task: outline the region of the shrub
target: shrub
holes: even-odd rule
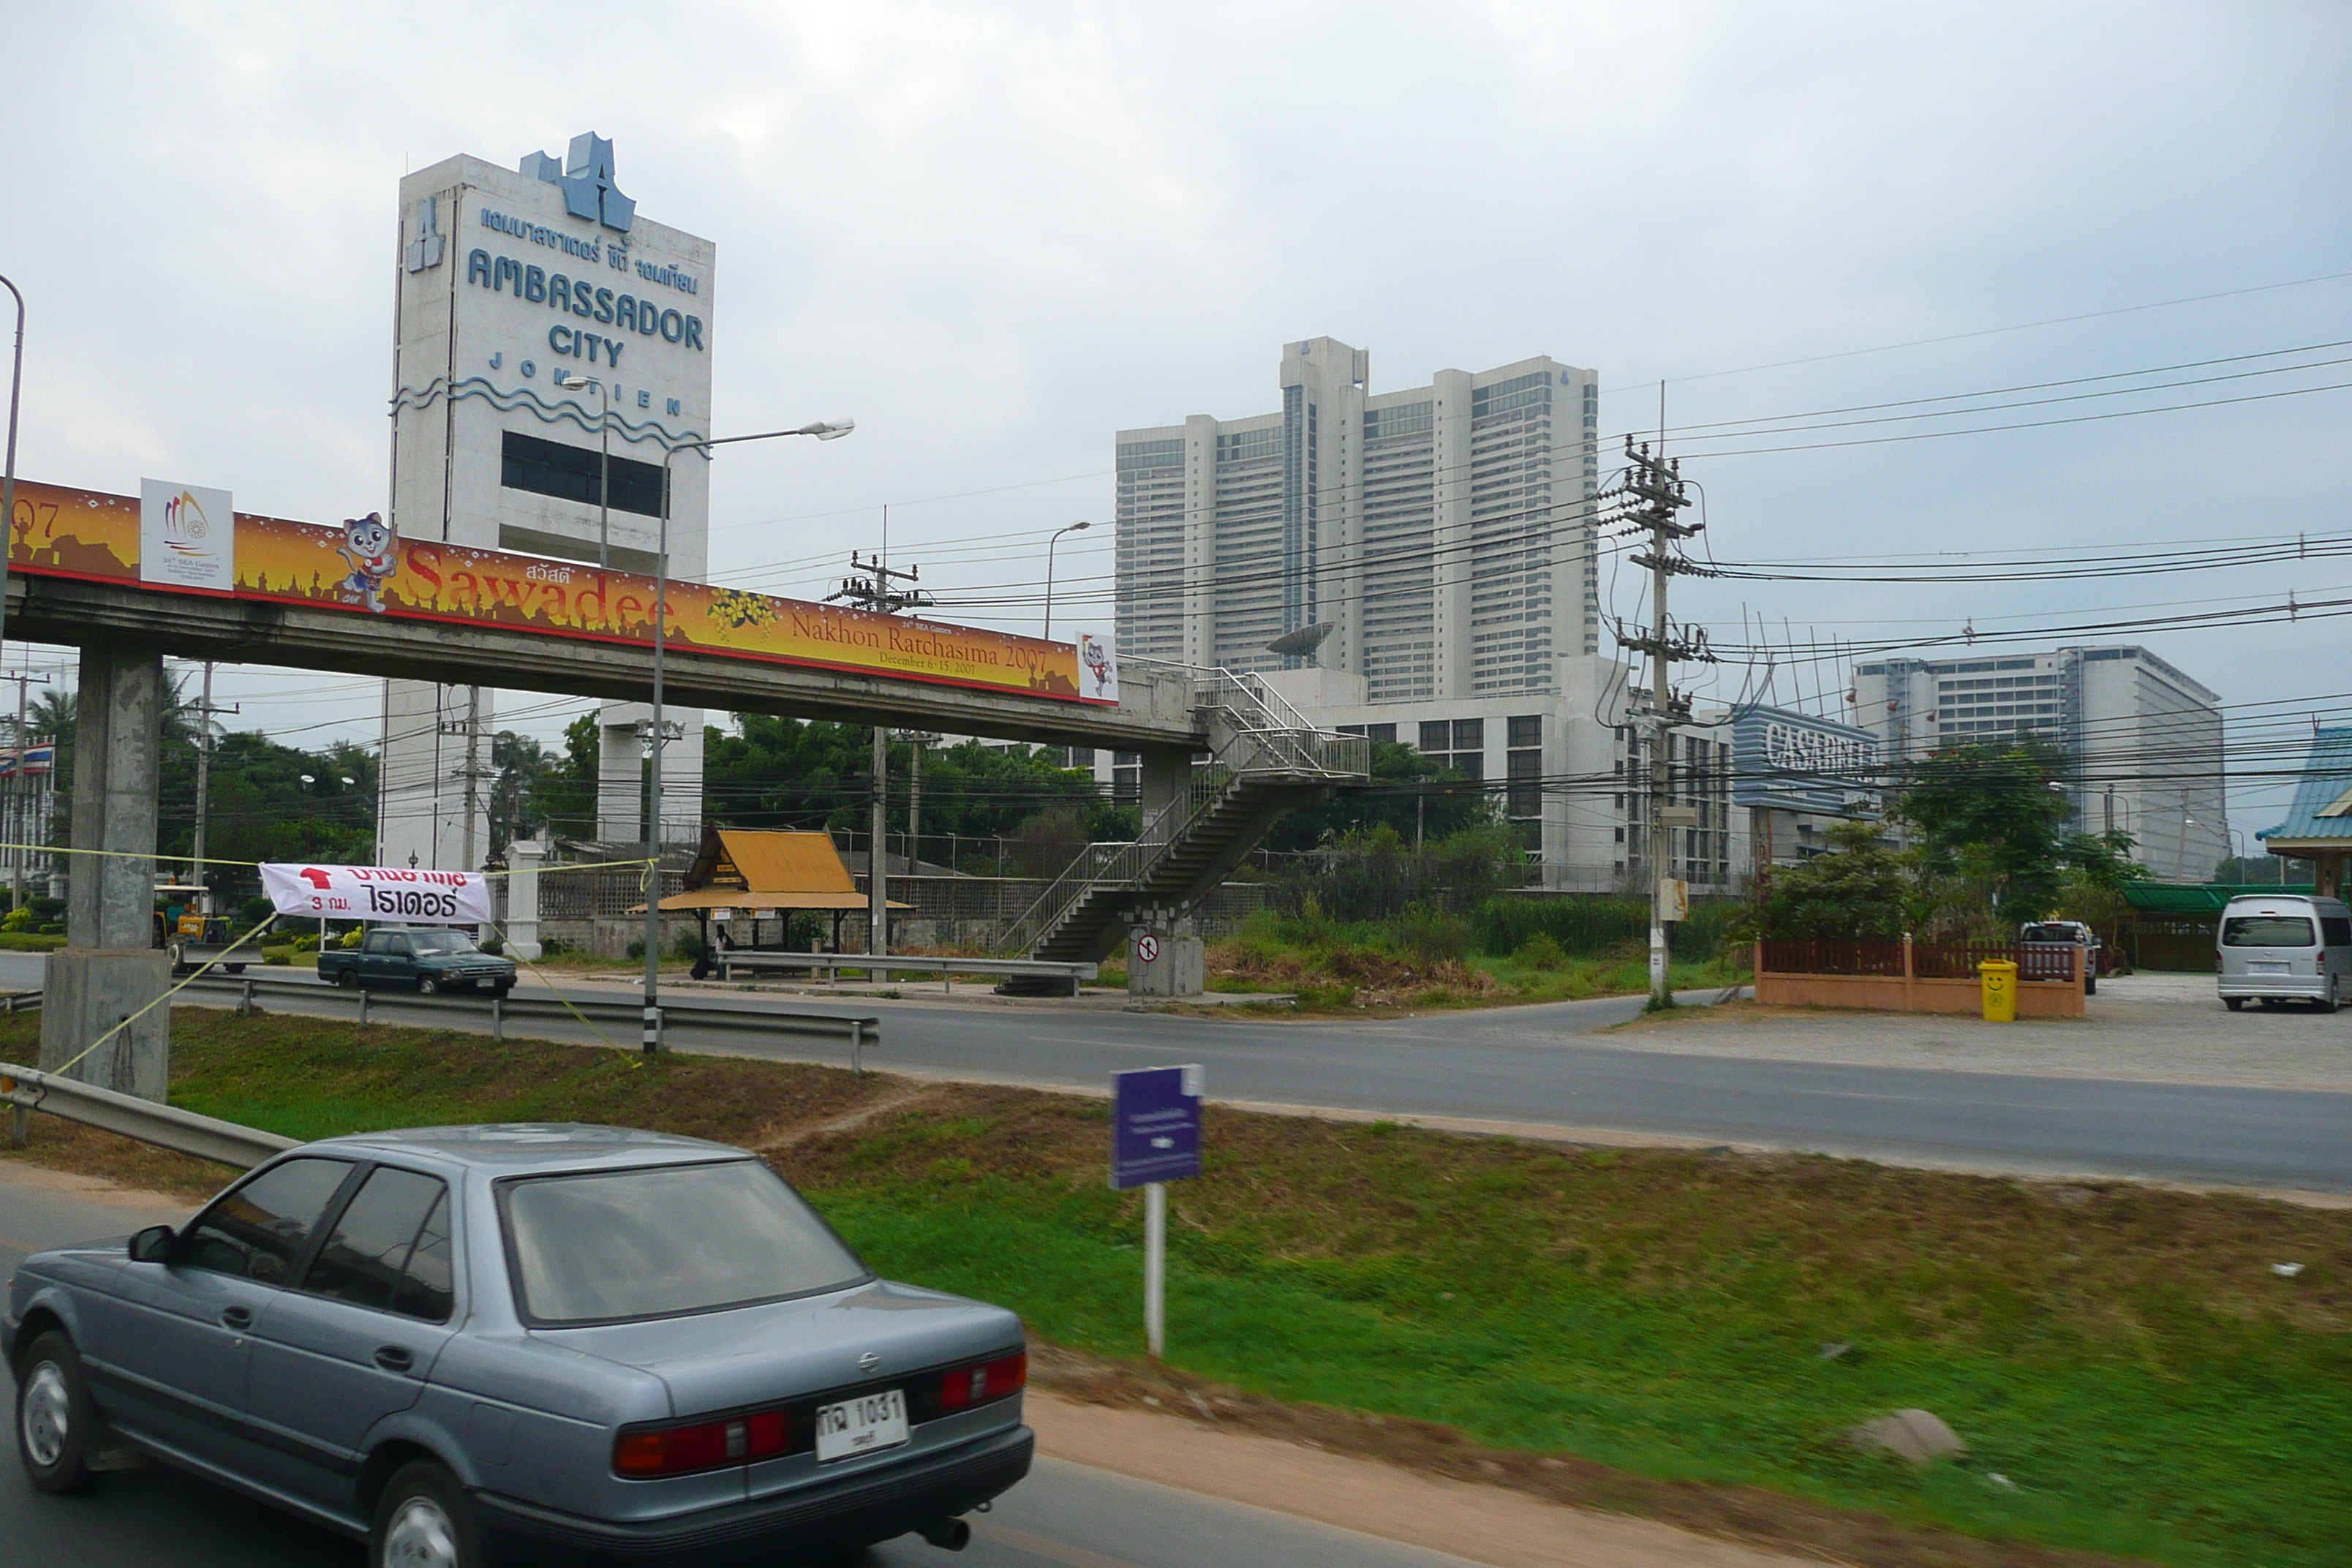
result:
[[[319,939],[315,933],[305,933],[296,937],[290,946],[290,951],[297,952],[308,952],[315,951],[319,946]]]
[[[285,948],[277,948],[265,951],[262,960],[266,965],[278,966],[289,966],[291,962],[291,950]]]
[[[495,933],[479,942],[482,951],[494,956],[503,955],[504,942],[501,937]]]
[[[35,923],[34,912],[28,905],[10,910],[5,919],[0,919],[0,931],[14,932],[29,931]]]
[[[1547,932],[1538,931],[1520,946],[1516,954],[1517,962],[1523,967],[1541,971],[1557,970],[1567,962],[1567,954],[1557,941]]]
[[[1416,905],[1396,920],[1393,937],[1398,946],[1415,960],[1425,964],[1465,958],[1471,950],[1475,934],[1469,922],[1462,917]]]

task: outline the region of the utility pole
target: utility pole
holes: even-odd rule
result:
[[[934,601],[919,585],[919,567],[896,571],[887,565],[887,510],[885,513],[885,553],[866,561],[852,551],[852,573],[826,602],[845,601],[867,613],[889,615],[929,605]],[[888,726],[877,721],[873,727],[873,793],[870,812],[869,858],[869,953],[877,957],[887,955],[887,787]]]
[[[0,679],[17,683],[19,695],[15,729],[16,765],[9,777],[10,814],[9,832],[12,900],[11,909],[22,907],[25,898],[25,868],[29,856],[33,814],[26,809],[30,801],[29,778],[25,770],[27,720],[26,715],[28,685],[50,683],[50,677],[19,669],[0,674]]]
[[[1668,973],[1669,911],[1680,912],[1683,890],[1670,877],[1673,830],[1695,812],[1686,806],[1670,822],[1673,775],[1670,752],[1673,726],[1690,718],[1690,701],[1671,686],[1671,665],[1678,659],[1713,660],[1702,631],[1676,637],[1668,612],[1668,584],[1674,574],[1696,570],[1677,550],[1678,543],[1700,531],[1700,524],[1681,522],[1676,514],[1690,504],[1677,462],[1664,457],[1662,430],[1659,452],[1626,437],[1629,471],[1622,489],[1633,502],[1625,521],[1650,535],[1646,546],[1629,559],[1652,572],[1652,620],[1645,629],[1616,624],[1617,643],[1649,658],[1652,678],[1646,722],[1651,737],[1645,865],[1651,882],[1650,973],[1652,1007],[1673,1006]]]
[[[480,762],[480,689],[478,684],[467,688],[468,697],[465,718],[441,724],[442,733],[461,734],[465,740],[465,761],[452,774],[461,781],[464,795],[461,858],[463,869],[479,869],[478,853],[478,821],[481,804],[479,785],[482,777],[493,775],[495,771],[483,768]]]
[[[199,701],[197,705],[198,749],[193,850],[194,883],[208,888],[205,881],[207,839],[209,778],[213,750],[213,720],[215,713],[240,711],[240,705],[215,706],[212,699],[215,662],[204,661]],[[213,911],[208,889],[203,899],[203,912],[209,916]],[[22,730],[22,706],[20,699],[19,733]]]

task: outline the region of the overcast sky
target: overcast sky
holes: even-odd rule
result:
[[[1109,513],[1116,427],[1272,411],[1280,343],[1324,332],[1370,349],[1374,392],[1545,353],[1601,373],[1603,433],[1654,423],[1662,377],[1672,425],[1965,393],[2352,340],[2352,279],[2297,282],[2352,271],[2352,12],[2340,5],[149,5],[10,7],[10,90],[0,101],[0,265],[31,300],[19,473],[131,493],[142,474],[233,489],[240,510],[325,521],[384,505],[397,179],[463,151],[505,163],[591,129],[615,141],[618,182],[646,215],[718,242],[715,426],[721,433],[849,414],[855,438],[736,449],[714,473],[713,574],[784,593],[821,593],[891,505],[892,549],[947,588],[1039,579],[1044,530]],[[1747,560],[2065,545],[2131,552],[2157,541],[2347,532],[2347,391],[1997,434],[1693,460],[1717,556]],[[1867,640],[2163,613],[2115,607],[2329,595],[2352,567],[2319,561],[2196,574],[1997,585],[1686,584],[1683,603],[1736,643],[1743,605],[1809,636]],[[2342,712],[2348,621],[2137,636],[2235,703]],[[358,682],[253,670],[224,682],[244,716],[299,743],[371,736]],[[2342,366],[1962,421],[1997,424],[2352,382]],[[1063,546],[1063,591],[1108,590],[1108,528]],[[510,721],[550,735],[580,705],[516,695]],[[2267,826],[2274,792],[2239,792],[2233,826]],[[1909,425],[1809,433],[1795,443],[1910,432]]]

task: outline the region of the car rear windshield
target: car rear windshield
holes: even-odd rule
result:
[[[2222,944],[2231,947],[2307,947],[2315,945],[2313,922],[2307,918],[2297,916],[2255,915],[2226,918],[2222,925]]]
[[[575,1324],[687,1314],[842,1288],[868,1279],[866,1268],[788,1185],[755,1160],[521,1179],[500,1188],[508,1245],[526,1317],[541,1325]]]

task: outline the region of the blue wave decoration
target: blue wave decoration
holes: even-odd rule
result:
[[[590,411],[576,397],[551,401],[530,388],[499,388],[482,376],[468,377],[453,383],[446,376],[436,376],[421,388],[404,386],[391,401],[389,412],[427,408],[445,398],[452,402],[481,397],[504,413],[524,408],[547,424],[571,422],[590,435],[598,432],[597,411]],[[702,433],[687,428],[674,432],[656,419],[632,424],[621,409],[612,410],[612,427],[630,443],[649,442],[667,448],[696,443],[704,439]]]

